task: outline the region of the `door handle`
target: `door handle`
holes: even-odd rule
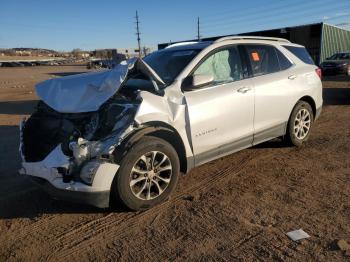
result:
[[[245,93],[251,90],[251,88],[249,87],[242,87],[237,90],[237,91],[241,93]]]
[[[293,80],[298,76],[295,75],[292,75],[288,76],[288,79]]]

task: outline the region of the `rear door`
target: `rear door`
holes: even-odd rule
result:
[[[254,145],[255,144],[283,135],[285,131],[291,108],[294,106],[294,81],[297,76],[293,74],[293,63],[287,58],[277,49],[273,45],[250,44],[246,44],[245,49],[251,65],[252,79],[255,89]]]
[[[231,46],[213,52],[200,62],[193,72],[193,75],[211,75],[215,78],[213,83],[195,90],[185,92],[186,101],[187,101],[192,141],[196,165],[203,163],[251,145],[253,137],[254,97],[254,91],[252,83],[250,79],[243,79],[243,72],[239,53],[237,46]]]

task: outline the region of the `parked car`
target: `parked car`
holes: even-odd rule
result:
[[[343,52],[341,53],[337,53],[326,59],[326,61],[322,62],[320,66],[324,75],[333,75],[344,74],[350,76],[350,52]]]
[[[15,67],[24,66],[22,65],[17,62],[2,62],[2,67]]]
[[[27,61],[23,61],[20,63],[24,66],[34,66],[35,64],[31,62]]]
[[[110,60],[107,59],[103,60],[93,60],[88,62],[87,65],[87,69],[102,69],[104,68],[109,69],[113,68],[116,64],[113,60]]]
[[[166,200],[174,190],[181,173],[186,173],[193,168],[213,160],[277,137],[282,137],[286,142],[299,147],[309,138],[315,120],[319,117],[322,106],[322,87],[319,68],[315,65],[304,47],[283,39],[255,37],[227,37],[211,42],[176,44],[153,53],[143,59],[132,59],[121,63],[113,69],[48,80],[37,85],[36,90],[41,100],[32,116],[21,124],[20,152],[23,159],[21,173],[30,176],[55,197],[86,203],[104,208],[116,200],[132,210],[145,210]]]

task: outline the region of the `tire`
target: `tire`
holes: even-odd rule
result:
[[[286,138],[287,142],[292,145],[299,147],[301,147],[304,142],[308,140],[313,125],[314,119],[313,111],[311,107],[307,102],[303,101],[298,101],[293,110],[289,119],[288,124]],[[299,121],[304,115],[305,119],[301,121]]]
[[[180,170],[180,165],[178,156],[176,151],[169,143],[162,139],[150,136],[145,136],[135,143],[126,154],[120,162],[120,167],[112,185],[111,192],[114,196],[116,200],[128,208],[135,211],[146,210],[165,201],[175,189],[179,178]],[[151,159],[154,159],[153,164]]]

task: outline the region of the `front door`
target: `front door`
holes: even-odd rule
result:
[[[254,102],[254,88],[250,79],[243,79],[242,67],[238,50],[236,46],[231,46],[214,52],[201,62],[194,71],[193,75],[211,75],[215,78],[211,84],[185,93],[191,130],[191,136],[196,165],[206,162],[246,147],[250,146],[253,140]]]

